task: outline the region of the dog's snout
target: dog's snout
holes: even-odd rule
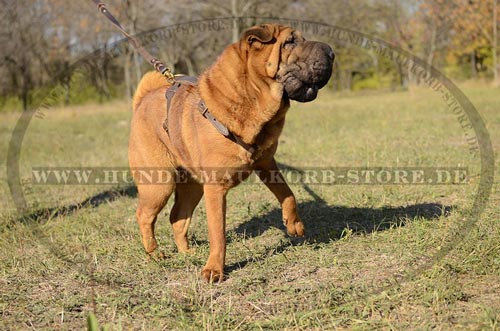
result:
[[[289,98],[301,102],[306,102],[314,100],[316,98],[318,90],[325,86],[331,77],[333,69],[333,64],[335,56],[333,49],[328,44],[316,41],[306,41],[294,49],[293,56],[289,56],[289,62],[282,69],[280,73],[285,75],[280,75],[279,81],[283,84],[286,92]]]

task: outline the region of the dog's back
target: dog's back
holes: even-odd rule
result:
[[[151,71],[144,75],[139,83],[133,98],[133,106],[134,112],[141,103],[141,102],[147,95],[156,90],[162,88],[160,89],[166,90],[171,84],[166,80],[164,76],[159,73],[155,71]]]

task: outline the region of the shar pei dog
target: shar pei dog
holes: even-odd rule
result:
[[[158,215],[175,191],[175,201],[170,216],[174,239],[179,252],[189,251],[188,228],[194,209],[204,195],[208,226],[209,256],[201,276],[210,282],[223,280],[226,250],[226,193],[255,172],[281,204],[283,221],[289,235],[304,236],[304,225],[298,214],[296,199],[279,171],[274,156],[291,101],[308,102],[316,98],[319,89],[326,85],[332,73],[334,53],[330,46],[320,42],[306,41],[300,32],[290,27],[276,24],[264,24],[247,29],[239,41],[226,47],[215,63],[199,76],[196,83],[180,84],[174,95],[168,102],[168,112],[165,92],[171,86],[160,73],[153,72],[147,73],[140,82],[133,99],[133,112],[129,144],[129,162],[138,191],[138,206],[136,215],[145,251],[150,254],[157,248],[154,229]],[[140,172],[133,169],[153,169],[163,169],[162,177],[171,179],[158,183],[144,180]],[[178,176],[181,171],[186,176]]]

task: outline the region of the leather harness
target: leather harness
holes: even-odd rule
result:
[[[171,101],[175,95],[176,91],[184,84],[188,84],[193,86],[197,85],[197,78],[189,76],[175,76],[165,64],[146,51],[138,39],[126,32],[125,30],[100,0],[92,0],[97,6],[100,12],[125,36],[136,50],[159,72],[166,78],[168,82],[172,83],[171,87],[167,89],[166,93],[167,105],[167,117],[163,125],[168,135],[168,113]],[[209,111],[202,99],[198,105],[198,109],[202,116],[206,118],[223,136],[241,146],[251,154],[254,154],[257,149],[257,145],[250,145],[246,143],[238,136],[230,132],[228,128],[217,120]]]
[[[251,145],[246,143],[238,136],[233,133],[224,125],[215,118],[209,111],[203,100],[200,100],[197,108],[201,115],[209,121],[217,130],[221,134],[226,138],[236,143],[242,147],[251,154],[254,154],[257,148],[255,145]],[[166,110],[167,114],[163,127],[168,135],[169,134],[168,127],[169,111],[171,102],[179,88],[184,84],[193,86],[197,85],[198,81],[196,77],[188,76],[175,76],[175,81],[172,86],[167,89],[165,93],[165,96],[167,100],[167,105]]]

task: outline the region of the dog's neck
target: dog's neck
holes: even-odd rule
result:
[[[245,61],[241,58],[240,53],[233,49],[238,44],[233,44],[224,51],[214,65],[199,77],[199,93],[211,113],[232,132],[240,137],[248,144],[260,143],[259,135],[266,124],[280,120],[285,114],[289,106],[288,98],[283,98],[283,86],[272,79],[262,79],[246,69]],[[227,63],[242,63],[231,68]]]

